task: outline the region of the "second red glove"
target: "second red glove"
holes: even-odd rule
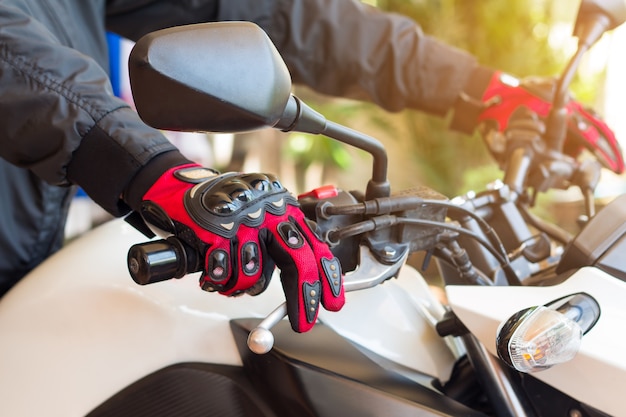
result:
[[[507,128],[512,115],[518,109],[525,107],[544,120],[551,112],[555,81],[547,78],[529,78],[519,79],[499,71],[491,71],[481,67],[476,70],[476,80],[471,79],[469,87],[470,93],[463,93],[456,107],[453,128],[468,132],[479,124],[484,135],[491,131],[504,132]],[[624,162],[619,144],[613,132],[599,116],[571,98],[566,105],[568,117],[567,133],[563,151],[570,156],[576,157],[584,147],[592,152],[605,167],[617,173],[624,172]]]

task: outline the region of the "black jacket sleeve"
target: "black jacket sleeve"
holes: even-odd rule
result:
[[[40,22],[16,7],[0,4],[0,156],[13,164],[30,170],[47,182],[58,185],[79,184],[98,203],[116,216],[127,212],[129,208],[120,198],[130,179],[155,156],[165,152],[178,152],[161,133],[145,125],[128,105],[114,96],[106,72],[94,60],[72,48],[64,46],[56,35]]]
[[[266,31],[277,47],[290,69],[294,82],[304,84],[324,94],[371,101],[390,111],[413,108],[442,116],[451,109],[476,63],[474,57],[424,34],[414,21],[406,17],[387,13],[356,0],[210,0],[185,1],[113,0],[108,2],[107,27],[129,38],[136,39],[149,31],[175,25],[221,20],[243,20],[255,22]]]
[[[451,108],[475,63],[470,55],[425,36],[413,21],[402,16],[386,14],[355,0],[130,0],[57,1],[66,9],[65,23],[50,4],[33,0],[28,7],[13,7],[27,2],[8,1],[0,3],[0,156],[13,164],[30,170],[49,183],[61,185],[78,184],[99,204],[114,215],[122,215],[131,208],[120,198],[127,193],[138,195],[166,168],[186,161],[160,132],[145,125],[127,104],[113,96],[106,72],[101,67],[102,63],[90,58],[97,47],[74,48],[82,35],[68,33],[68,27],[88,30],[86,37],[103,37],[104,27],[135,40],[152,30],[183,24],[224,20],[247,20],[255,22],[265,29],[283,56],[295,80],[325,94],[370,100],[391,111],[410,107],[442,115]],[[36,8],[39,16],[58,15],[44,23],[32,17]],[[92,19],[93,27],[76,23],[86,18]]]

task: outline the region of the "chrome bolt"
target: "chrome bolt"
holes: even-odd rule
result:
[[[387,258],[393,258],[396,254],[396,250],[392,247],[388,246],[384,246],[386,247],[383,250],[383,256]]]

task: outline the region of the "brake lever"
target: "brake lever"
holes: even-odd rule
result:
[[[356,270],[346,273],[344,277],[344,291],[349,292],[373,287],[395,276],[404,265],[408,257],[408,251],[405,251],[403,255],[395,262],[390,264],[383,264],[377,261],[368,246],[361,245],[359,249],[359,266]],[[248,348],[253,352],[259,354],[264,354],[270,351],[274,344],[274,337],[270,329],[287,316],[287,307],[286,302],[283,302],[264,319],[261,322],[258,326],[251,330],[248,336],[247,341]]]
[[[379,262],[367,246],[361,245],[359,248],[359,267],[353,271],[346,273],[344,277],[344,290],[347,292],[370,288],[375,286],[396,275],[404,265],[408,257],[408,251],[404,251],[397,261],[390,264],[384,264]]]
[[[274,342],[274,337],[270,329],[280,322],[287,314],[287,306],[286,302],[283,302],[262,321],[258,326],[251,330],[248,336],[247,341],[248,348],[253,352],[259,354],[264,354],[268,352],[272,349]]]

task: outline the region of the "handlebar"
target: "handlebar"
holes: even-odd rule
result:
[[[147,242],[133,245],[129,250],[127,257],[127,263],[130,274],[134,281],[140,285],[145,285],[162,281],[174,278],[180,279],[187,274],[199,271],[203,268],[198,253],[181,240],[173,236],[171,236],[166,239]]]
[[[188,273],[200,271],[201,267],[197,256],[188,258],[196,251],[191,250],[186,244],[176,237],[170,237],[166,239],[133,245],[128,254],[128,267],[134,281],[141,285],[145,285],[162,281],[173,278],[180,278]],[[408,250],[400,255],[395,262],[387,264],[379,262],[368,247],[361,245],[359,249],[359,260],[357,269],[345,274],[344,281],[344,288],[346,292],[359,290],[373,287],[398,274],[408,257]],[[273,311],[255,328],[249,334],[247,343],[250,350],[255,353],[260,354],[266,353],[273,347],[274,339],[271,329],[287,315],[286,303],[282,303]]]

